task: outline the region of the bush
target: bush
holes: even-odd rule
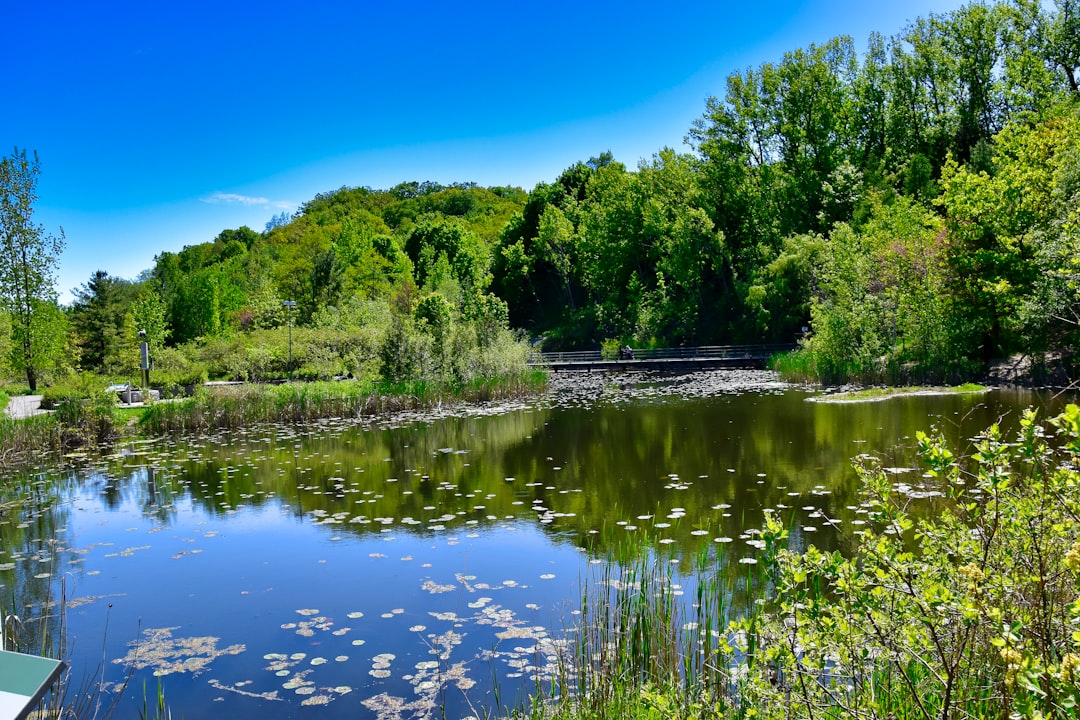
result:
[[[177,348],[163,348],[156,353],[150,375],[151,386],[161,389],[163,397],[175,397],[185,395],[193,387],[205,383],[209,377],[206,365],[200,362],[192,360],[185,351]]]
[[[1080,460],[1080,408],[1072,404],[1045,429],[1028,410],[1015,440],[1006,440],[996,424],[979,437],[971,457],[956,457],[940,436],[918,435],[920,451],[928,470],[917,494],[936,497],[942,508],[918,518],[911,510],[911,489],[899,486],[869,457],[857,463],[872,524],[857,534],[857,548],[850,559],[810,547],[804,552],[776,551],[768,565],[776,590],[771,618],[756,635],[762,646],[750,659],[759,669],[747,699],[754,705],[805,717],[824,706],[854,717],[1071,717],[1080,700]],[[787,534],[778,518],[769,518],[764,539],[777,548]]]
[[[107,378],[87,372],[70,373],[42,390],[41,409],[56,409],[64,400],[81,400],[91,398],[103,392],[110,382]]]

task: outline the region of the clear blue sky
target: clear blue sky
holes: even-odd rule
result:
[[[211,240],[222,230],[246,225],[261,231],[270,217],[341,185],[387,188],[409,179],[519,186],[528,190],[577,161],[608,150],[630,168],[665,146],[683,149],[683,138],[709,95],[723,95],[727,74],[781,58],[783,52],[847,33],[861,49],[872,30],[889,36],[917,17],[960,7],[958,0],[783,0],[690,2],[554,0],[544,3],[492,2],[233,2],[196,0],[2,0],[0,58],[4,85],[0,110],[0,155],[17,147],[38,151],[42,165],[36,221],[68,236],[57,283],[62,302],[98,268],[127,279],[150,267],[156,254]]]

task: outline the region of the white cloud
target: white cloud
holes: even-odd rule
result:
[[[259,197],[249,196],[232,193],[215,192],[211,195],[202,199],[202,201],[211,204],[242,205],[246,207],[268,207],[278,209],[287,209],[291,208],[293,204],[287,201],[276,200],[272,201],[265,197]]]

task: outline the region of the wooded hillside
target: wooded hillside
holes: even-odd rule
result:
[[[130,371],[132,329],[149,328],[162,367],[209,366],[211,373],[254,378],[282,373],[282,331],[292,323],[307,375],[354,373],[469,375],[455,365],[469,346],[481,357],[510,329],[551,349],[595,347],[604,342],[637,346],[792,341],[809,326],[805,355],[819,376],[960,376],[974,371],[985,359],[1019,351],[1074,351],[1077,346],[1080,182],[1080,8],[1063,0],[1050,7],[1031,0],[1013,0],[922,18],[892,36],[873,35],[860,53],[851,38],[838,37],[731,75],[687,134],[684,153],[667,147],[631,168],[603,151],[530,190],[407,182],[388,190],[346,188],[318,195],[292,215],[275,217],[261,233],[246,227],[224,230],[211,241],[158,255],[154,268],[132,283],[97,273],[70,307],[71,350],[59,364],[112,374]],[[244,357],[228,368],[226,352]]]

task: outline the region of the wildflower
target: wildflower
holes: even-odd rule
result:
[[[1066,567],[1074,571],[1080,570],[1080,540],[1077,540],[1066,554],[1064,560]]]
[[[981,567],[973,563],[969,563],[962,566],[957,569],[958,573],[967,580],[966,587],[967,593],[972,596],[980,596],[980,582],[985,579],[985,574]],[[982,600],[979,600],[980,605]]]
[[[1068,653],[1062,658],[1059,675],[1061,682],[1071,683],[1080,680],[1080,672],[1077,671],[1080,669],[1080,655],[1073,653]]]
[[[1006,646],[1001,648],[1000,655],[1006,666],[1005,685],[1011,689],[1014,685],[1023,661],[1023,657],[1021,653],[1014,648]]]
[[[983,571],[979,566],[970,563],[958,568],[958,572],[972,583],[976,583],[982,580],[985,576]]]

